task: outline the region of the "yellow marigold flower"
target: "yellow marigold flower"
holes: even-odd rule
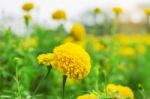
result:
[[[135,55],[135,50],[133,48],[129,47],[125,47],[120,49],[120,53],[122,56],[131,57]]]
[[[150,8],[146,8],[145,10],[144,8],[144,12],[146,15],[150,15]]]
[[[29,20],[33,18],[32,17],[30,14],[25,14],[24,17],[25,20]]]
[[[123,12],[122,8],[118,7],[114,7],[113,9],[112,7],[112,10],[114,13],[118,15]]]
[[[64,44],[59,46],[54,49],[54,51],[53,56],[54,54],[53,61],[54,61],[53,66],[57,69],[62,72],[70,78],[76,78],[81,79],[85,76],[87,76],[90,71],[91,66],[90,59],[90,58],[87,52],[79,46],[72,43],[66,43]]]
[[[126,98],[124,99],[128,98],[126,99],[130,98],[128,99],[134,99],[134,95],[132,90],[128,87],[119,85],[109,84],[108,84],[106,88],[106,91],[109,96],[111,96],[111,98],[119,99]]]
[[[96,14],[101,13],[101,9],[98,7],[97,6],[94,10],[94,11]]]
[[[115,97],[116,92],[117,94],[117,89],[116,85],[112,84],[108,84],[106,88],[106,93],[112,97]]]
[[[134,95],[132,91],[129,87],[125,87],[125,86],[118,85],[118,90],[121,97],[128,98],[129,96],[130,99],[134,99]]]
[[[92,93],[91,94],[87,94],[80,96],[77,97],[77,99],[99,99],[98,96]]]
[[[42,54],[37,57],[39,63],[42,64],[47,65],[45,66],[50,66],[53,58],[53,54],[49,53],[47,54]]]
[[[67,43],[63,44],[55,48],[53,53],[52,53],[48,55],[43,55],[38,58],[39,62],[45,64],[45,65],[49,65],[51,64],[53,68],[55,68],[61,72],[65,75],[66,75],[70,78],[72,78],[81,79],[89,74],[91,66],[90,57],[86,51],[79,46],[75,44],[71,43]]]
[[[71,29],[71,33],[75,40],[81,40],[85,38],[85,34],[86,32],[85,28],[82,24],[78,23],[74,23]]]
[[[34,4],[30,2],[26,3],[22,6],[22,8],[23,10],[28,11],[32,10],[34,8]]]
[[[66,12],[63,10],[57,10],[52,14],[52,18],[55,20],[65,20],[67,17]]]

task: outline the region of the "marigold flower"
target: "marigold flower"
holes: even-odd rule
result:
[[[125,47],[120,49],[120,53],[122,56],[131,57],[135,55],[135,50],[133,48],[129,47]]]
[[[114,7],[113,9],[112,7],[112,11],[117,15],[118,15],[123,12],[122,8],[118,7]]]
[[[86,32],[85,28],[82,24],[78,23],[74,23],[71,29],[71,33],[75,40],[81,40],[85,38],[85,34]]]
[[[37,57],[39,63],[42,64],[47,65],[45,66],[50,66],[53,58],[53,54],[49,53],[45,54],[42,54]]]
[[[134,99],[134,95],[132,90],[128,87],[119,85],[109,84],[108,84],[106,88],[106,90],[107,94],[113,98],[119,99],[123,98],[127,99],[125,98],[129,99],[127,98],[131,99]]]
[[[94,10],[94,11],[96,14],[101,13],[101,9],[98,7],[97,6]]]
[[[26,3],[22,6],[22,8],[24,11],[29,11],[33,9],[34,8],[34,4],[30,2]]]
[[[52,14],[52,18],[55,20],[65,20],[67,17],[66,12],[63,10],[57,10]]]
[[[54,62],[53,66],[58,69],[58,70],[62,72],[70,78],[76,78],[81,79],[85,76],[87,76],[90,71],[91,66],[90,59],[90,58],[87,52],[79,46],[76,45],[72,43],[67,43],[65,44],[64,44],[60,46],[55,48],[54,51]]]
[[[50,65],[50,63],[52,67],[55,68],[61,72],[65,75],[66,75],[70,78],[72,78],[81,79],[89,74],[91,66],[90,59],[90,58],[87,52],[79,46],[75,44],[71,43],[67,43],[63,44],[55,48],[53,53],[52,53],[48,56],[44,56],[44,57],[42,56],[37,59],[42,61],[39,62],[42,63],[46,65]]]
[[[92,94],[87,94],[80,96],[77,97],[77,99],[99,99],[98,96],[94,95],[96,94],[90,93]]]
[[[150,15],[150,8],[146,8],[145,10],[144,8],[144,12],[146,15]]]

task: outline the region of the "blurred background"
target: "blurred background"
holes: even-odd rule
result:
[[[69,42],[73,43],[79,47],[82,47],[89,55],[91,59],[91,67],[89,75],[82,79],[71,79],[67,78],[66,85],[66,99],[84,99],[82,98],[76,98],[86,94],[92,94],[96,95],[101,99],[111,99],[110,98],[121,99],[119,97],[127,96],[127,99],[149,99],[150,95],[150,62],[149,64],[150,56],[150,0],[0,0],[0,99],[62,99],[62,77],[63,73],[57,71],[57,68],[52,70],[46,79],[42,80],[48,72],[45,64],[41,64],[37,58],[40,55],[50,53],[54,53],[53,50],[59,46]],[[109,85],[115,86],[114,89],[120,92],[115,94],[111,94],[111,89],[109,92]]]
[[[23,15],[24,11],[22,11],[21,6],[22,8],[22,4],[29,1],[34,3],[35,4],[35,8],[31,13],[31,14],[33,18],[32,23],[39,23],[44,25],[48,27],[56,27],[57,25],[57,23],[56,22],[52,20],[51,15],[56,9],[62,9],[66,11],[69,21],[66,23],[65,24],[67,29],[70,26],[73,21],[78,21],[82,22],[83,21],[89,25],[93,25],[94,24],[91,16],[87,14],[89,14],[95,7],[100,7],[102,10],[102,12],[109,16],[109,19],[113,19],[113,13],[111,12],[111,8],[114,7],[119,6],[117,7],[122,7],[124,11],[120,17],[121,24],[125,25],[125,26],[129,27],[129,31],[135,31],[135,33],[137,29],[135,28],[140,28],[140,31],[144,31],[141,27],[141,25],[143,25],[145,21],[146,16],[143,13],[143,9],[149,7],[150,5],[150,1],[148,0],[134,0],[130,1],[126,0],[120,0],[116,1],[112,0],[93,0],[95,1],[89,0],[75,0],[77,1],[71,0],[63,0],[65,1],[59,0],[44,0],[46,1],[38,0],[10,0],[0,0],[0,25],[3,24],[4,24],[5,27],[12,27],[16,32],[16,33],[20,34],[24,33]],[[101,16],[98,17],[99,24],[102,24],[103,20],[103,17]]]

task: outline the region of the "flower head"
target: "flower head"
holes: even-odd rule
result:
[[[87,94],[80,96],[77,97],[77,99],[99,99],[98,96],[94,95],[96,94],[90,93],[92,94]]]
[[[134,99],[134,95],[132,90],[128,87],[119,85],[109,84],[108,84],[106,88],[106,90],[107,94],[113,98],[118,99],[126,98],[124,99],[128,98],[126,99],[130,98],[128,99]]]
[[[34,4],[30,2],[26,3],[22,6],[22,8],[24,11],[29,11],[33,9],[34,8]]]
[[[94,11],[96,14],[101,13],[101,9],[98,7],[97,6],[94,10]]]
[[[74,23],[71,29],[71,34],[74,38],[76,40],[83,40],[81,39],[85,38],[85,34],[86,32],[85,28],[82,24],[78,23]]]
[[[112,11],[117,15],[118,15],[123,12],[122,8],[118,7],[114,7],[113,9],[112,7]]]
[[[90,71],[91,66],[90,59],[90,58],[87,52],[79,46],[72,43],[67,43],[63,44],[55,48],[53,53],[52,53],[48,56],[44,56],[43,58],[43,55],[37,59],[41,60],[41,63],[45,63],[43,64],[47,65],[51,64],[53,68],[57,69],[58,70],[63,73],[63,74],[68,76],[70,78],[74,78],[81,79],[86,76],[87,76]]]
[[[64,20],[68,17],[67,16],[64,10],[57,10],[52,14],[52,18],[55,20]]]
[[[50,66],[52,61],[53,55],[54,54],[48,53],[46,54],[42,54],[37,57],[39,63],[42,64],[47,65],[45,66]]]
[[[144,12],[146,15],[150,15],[150,8],[146,8],[145,10],[144,8]]]

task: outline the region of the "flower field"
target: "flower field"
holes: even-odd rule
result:
[[[137,33],[138,32],[125,32],[120,30],[120,25],[123,26],[119,20],[120,16],[124,11],[121,7],[116,7],[112,8],[111,12],[115,17],[111,20],[104,20],[105,22],[101,25],[97,24],[97,22],[91,26],[80,22],[74,21],[68,32],[66,31],[64,23],[68,21],[67,13],[63,9],[58,9],[52,14],[50,18],[54,21],[59,24],[57,28],[53,29],[45,27],[40,24],[31,24],[33,19],[31,11],[35,9],[36,6],[32,3],[25,3],[22,7],[24,14],[23,16],[26,34],[22,36],[18,35],[10,28],[2,28],[0,32],[0,99],[150,99],[150,52],[150,35],[149,31],[150,25],[150,9],[148,8],[143,10],[143,15],[145,15],[145,20],[146,25],[142,25],[142,30],[144,27],[145,31]],[[103,15],[103,11],[100,7],[95,7],[90,14],[94,16],[94,20],[96,21],[96,17],[100,15],[104,17]]]

